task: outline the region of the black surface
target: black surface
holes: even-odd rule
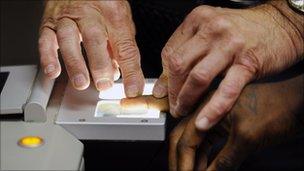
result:
[[[42,4],[43,0],[27,0],[29,1],[21,0],[1,0],[0,12],[1,22],[1,30],[0,34],[1,40],[1,50],[0,48],[1,56],[1,65],[34,64],[39,64],[38,45],[38,31],[39,25],[43,10]]]
[[[9,75],[9,72],[1,72],[0,75],[0,93],[1,95],[4,86],[6,82]]]

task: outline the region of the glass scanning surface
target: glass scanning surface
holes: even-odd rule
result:
[[[113,87],[107,90],[99,92],[99,97],[101,100],[97,102],[96,108],[95,111],[95,117],[107,117],[112,116],[110,117],[127,118],[159,118],[160,112],[158,109],[150,108],[146,104],[138,105],[130,107],[122,106],[121,103],[121,99],[125,98],[124,88],[122,83],[114,83]],[[144,89],[143,95],[151,95],[153,89],[154,83],[146,83]]]
[[[95,111],[95,117],[109,117],[109,116],[121,118],[159,118],[160,112],[158,109],[155,109],[149,108],[146,106],[145,105],[128,108],[129,107],[122,107],[120,104],[120,100],[100,100],[102,101],[98,101]]]
[[[99,96],[100,99],[119,99],[126,98],[125,94],[124,89],[123,83],[114,83],[114,85],[110,88],[106,90],[102,91],[100,91]],[[153,89],[154,83],[146,83],[144,87],[143,94],[144,95],[151,95]]]

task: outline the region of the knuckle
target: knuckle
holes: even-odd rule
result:
[[[78,59],[73,57],[68,57],[70,58],[65,58],[65,64],[66,64],[68,68],[77,68],[83,65],[83,62],[82,61]]]
[[[169,137],[170,145],[173,146],[177,146],[177,144],[179,140],[179,136],[177,135],[179,135],[177,131],[173,130],[170,134]]]
[[[184,63],[184,62],[181,55],[179,51],[177,51],[175,52],[170,54],[168,58],[169,68],[170,74],[173,75],[180,75],[185,73],[185,68],[186,70]]]
[[[119,2],[120,3],[116,2],[109,2],[108,5],[110,5],[109,15],[108,19],[113,23],[120,23],[126,19],[126,14],[128,14],[128,9],[123,5]]]
[[[195,83],[196,84],[202,85],[209,84],[211,82],[211,78],[209,74],[205,70],[199,69],[195,69],[192,71],[191,72],[189,76],[191,81]]]
[[[224,105],[218,102],[217,103],[213,103],[209,108],[210,110],[214,115],[209,117],[208,119],[211,119],[209,120],[214,121],[222,117],[225,113],[227,109],[228,108]]]
[[[198,31],[195,36],[197,36],[197,38],[201,41],[208,41],[208,39],[210,35],[206,34],[207,32],[205,30],[202,29],[198,30]]]
[[[186,152],[190,150],[194,150],[198,148],[198,144],[195,143],[190,141],[192,140],[188,138],[182,136],[177,143],[177,152],[180,154]]]
[[[242,54],[241,55],[239,59],[236,64],[240,64],[243,68],[250,72],[254,74],[258,71],[259,67],[261,70],[262,66],[263,65],[261,65],[258,57],[256,53],[256,49],[248,49]]]
[[[58,41],[65,41],[71,38],[76,31],[76,28],[74,28],[70,26],[65,26],[57,30],[57,35]]]
[[[83,35],[84,33],[84,36],[89,38],[93,38],[97,36],[99,36],[105,34],[105,32],[101,27],[100,25],[96,25],[89,27],[85,29]]]
[[[240,49],[240,48],[244,47],[245,43],[245,39],[241,36],[235,34],[234,33],[230,39],[230,42],[233,47],[236,47],[236,49]]]
[[[239,83],[233,82],[226,84],[221,87],[221,93],[225,96],[223,97],[230,98],[234,98],[239,95],[240,90],[239,90],[240,88],[238,84]]]
[[[105,74],[105,70],[99,69],[98,69],[94,68],[96,69],[90,68],[91,70],[90,69],[91,75],[94,77],[92,78],[98,79],[100,76],[109,75],[111,74]]]
[[[177,98],[177,94],[176,90],[171,87],[171,90],[169,87],[168,92],[168,94],[170,98],[175,99]]]
[[[104,37],[101,35],[106,35],[103,29],[102,29],[98,26],[94,26],[89,28],[85,30],[84,29],[83,36],[86,42],[90,43],[92,45],[100,45],[106,42],[106,38],[102,38]]]
[[[90,63],[90,68],[92,75],[96,75],[107,72],[108,70],[108,68],[107,68],[103,65],[100,63],[92,63],[91,65]]]
[[[55,29],[55,25],[56,21],[53,17],[43,17],[41,23],[40,30],[41,30],[46,27],[51,29]]]
[[[187,148],[187,144],[185,140],[181,139],[177,142],[177,152],[180,154]]]
[[[45,50],[46,46],[49,45],[49,39],[45,36],[40,36],[38,40],[38,45],[40,49],[41,50]]]
[[[203,6],[199,6],[193,9],[191,13],[189,15],[190,19],[197,18],[210,18],[213,14],[214,13],[214,9],[212,7],[201,5]]]
[[[52,45],[48,39],[49,38],[39,38],[38,43],[38,48],[40,56],[40,59],[43,60],[49,60],[54,57],[52,56],[57,56],[57,52],[53,50],[55,49],[54,45]]]
[[[139,71],[138,70],[130,69],[132,70],[122,71],[123,77],[123,78],[127,80],[128,79],[137,78],[138,80],[139,76]]]
[[[221,15],[216,17],[215,17],[210,21],[209,25],[210,29],[211,29],[217,32],[221,32],[229,30],[232,26],[232,23],[225,17]]]
[[[233,168],[233,164],[232,160],[234,159],[232,159],[227,156],[219,156],[219,157],[215,164],[217,169],[220,170],[232,170]]]
[[[138,57],[139,59],[139,52],[133,40],[129,39],[122,39],[124,40],[117,41],[116,46],[118,50],[118,53],[120,62],[132,61],[137,59]]]
[[[114,23],[120,23],[124,21],[126,17],[119,12],[113,12],[111,16],[113,17],[110,17],[111,22]]]
[[[239,125],[241,126],[237,127],[238,141],[238,143],[250,145],[253,146],[251,145],[255,145],[258,143],[257,139],[258,141],[259,134],[257,134],[255,130],[252,130],[252,128],[248,128],[248,125]]]
[[[161,56],[162,60],[166,60],[166,62],[169,58],[169,56],[173,51],[170,45],[166,45],[162,50],[161,52]]]

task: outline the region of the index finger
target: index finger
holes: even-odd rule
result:
[[[246,84],[250,82],[253,77],[254,73],[244,68],[244,66],[236,64],[232,66],[228,71],[226,76],[219,86],[219,87],[214,94],[211,99],[203,109],[202,109],[197,117],[195,124],[198,129],[204,131],[208,130],[224,117],[226,113],[230,110],[239,96],[242,90]]]
[[[112,64],[112,60],[109,53],[107,46],[108,40],[108,36],[105,27],[102,23],[99,18],[95,17],[86,17],[86,18],[79,20],[78,23],[83,39],[83,43],[88,57],[90,71],[94,81],[96,87],[99,91],[104,90],[109,88],[113,85],[114,71],[114,67]]]
[[[183,22],[175,31],[169,39],[162,51],[161,53],[162,61],[163,71],[161,75],[155,84],[154,88],[153,89],[153,95],[156,97],[161,98],[168,95],[168,70],[169,69],[168,62],[169,55],[174,52],[174,50],[179,48],[182,44],[188,40],[194,35],[193,26]]]
[[[148,96],[141,96],[133,98],[125,98],[120,101],[122,108],[130,108],[143,107],[157,109],[160,111],[166,112],[169,110],[168,99],[167,97],[163,98],[155,98],[154,96],[150,95]]]

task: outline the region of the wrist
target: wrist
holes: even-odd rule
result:
[[[272,17],[277,21],[282,21],[281,25],[286,31],[292,40],[298,56],[303,56],[304,54],[304,15],[300,13],[294,11],[288,4],[287,0],[272,0],[265,4],[269,6],[269,8],[273,8],[272,13]]]

